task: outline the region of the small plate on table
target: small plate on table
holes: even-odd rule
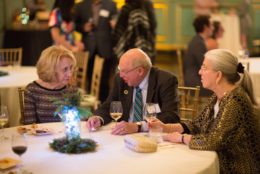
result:
[[[29,126],[22,126],[17,128],[17,131],[22,134],[23,133],[27,133],[29,135],[41,136],[45,135],[49,135],[53,134],[53,130],[49,129],[50,128],[41,127],[35,124],[32,124],[32,125],[28,127]]]
[[[4,170],[14,167],[18,164],[20,163],[20,161],[12,158],[6,157],[1,159],[0,160],[0,170]]]
[[[47,128],[36,128],[38,129],[31,130],[31,134],[37,136],[49,135],[53,134],[53,131]]]

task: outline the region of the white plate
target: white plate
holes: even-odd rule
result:
[[[31,133],[33,135],[38,136],[49,135],[53,134],[53,131],[47,128],[39,128],[31,130],[30,134]]]

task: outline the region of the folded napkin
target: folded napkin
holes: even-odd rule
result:
[[[125,136],[124,140],[126,147],[136,152],[147,153],[151,152],[155,152],[157,149],[157,142],[150,138],[143,135],[137,134],[130,134]]]

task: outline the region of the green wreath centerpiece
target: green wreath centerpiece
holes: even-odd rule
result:
[[[63,153],[76,154],[88,152],[92,152],[96,150],[97,145],[96,142],[90,139],[75,138],[70,140],[69,140],[65,137],[62,138],[54,139],[52,143],[50,143],[50,147],[54,150]]]
[[[62,100],[58,100],[54,98],[51,98],[52,103],[57,106],[57,108],[54,114],[56,116],[60,116],[65,125],[66,135],[65,137],[54,139],[53,142],[49,143],[49,146],[54,150],[62,153],[77,154],[81,153],[92,152],[96,150],[97,144],[96,142],[90,139],[82,139],[80,136],[80,122],[81,118],[88,118],[91,114],[91,113],[88,109],[80,107],[81,95],[82,94],[78,91],[74,90],[68,90],[67,92],[63,94],[63,96]]]

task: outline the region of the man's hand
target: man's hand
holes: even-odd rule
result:
[[[133,123],[122,121],[118,123],[117,123],[115,127],[112,130],[112,134],[115,135],[122,135],[134,133],[138,132],[138,125],[135,123]]]
[[[101,128],[101,120],[99,116],[91,116],[86,123],[88,123],[86,125],[89,131],[92,131],[94,129],[95,130],[99,128],[100,126]]]
[[[84,25],[84,31],[87,32],[91,32],[93,29],[93,23],[91,22],[86,22]]]

